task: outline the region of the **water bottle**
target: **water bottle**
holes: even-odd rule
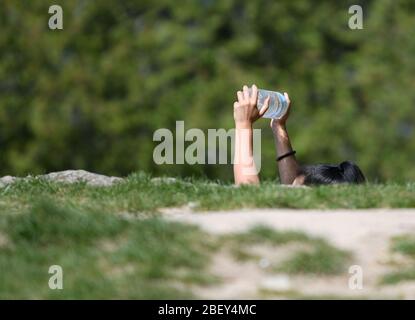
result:
[[[263,116],[263,118],[278,119],[283,117],[287,111],[288,107],[288,102],[284,95],[279,92],[271,91],[262,89],[258,89],[257,107],[260,111],[263,106],[265,99],[270,95],[269,107]],[[250,95],[252,93],[252,89],[250,87],[249,91]]]

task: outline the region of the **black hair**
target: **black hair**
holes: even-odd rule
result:
[[[304,166],[302,169],[301,174],[304,175],[304,184],[307,185],[332,184],[339,184],[346,183],[357,184],[364,183],[366,180],[362,172],[358,166],[354,163],[349,161],[345,161],[337,165],[330,165],[324,164]]]

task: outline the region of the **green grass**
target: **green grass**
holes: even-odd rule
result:
[[[276,182],[266,181],[259,186],[248,186],[236,187],[231,184],[219,183],[201,179],[178,179],[174,182],[152,181],[151,176],[141,173],[131,174],[124,182],[108,187],[98,188],[88,186],[82,182],[71,185],[50,182],[37,178],[24,180],[0,189],[0,210],[12,213],[27,209],[34,200],[44,197],[51,197],[57,202],[65,205],[109,212],[156,212],[159,208],[185,205],[191,202],[196,204],[196,210],[202,210],[249,208],[311,208],[322,209],[345,208],[374,208],[379,207],[394,208],[415,207],[415,184],[370,184],[359,186],[325,186],[309,188],[289,188],[281,186]]]
[[[231,251],[235,258],[241,261],[252,260],[258,260],[261,258],[250,252],[249,247],[253,245],[264,244],[276,249],[285,245],[292,244],[300,244],[300,249],[292,249],[292,253],[288,258],[272,268],[273,272],[293,274],[335,275],[345,271],[348,263],[351,259],[351,255],[348,251],[341,250],[333,246],[323,239],[316,237],[312,237],[304,233],[295,231],[282,231],[274,230],[265,226],[256,226],[244,233],[232,234],[223,236],[221,242],[227,243]]]
[[[393,238],[392,251],[397,252],[398,252],[413,259],[415,259],[415,235],[406,235],[397,237]]]
[[[391,247],[391,251],[402,255],[408,259],[409,265],[399,266],[399,270],[394,271],[387,274],[382,277],[381,282],[383,284],[395,284],[400,282],[409,281],[415,281],[415,235],[402,235],[392,239]]]
[[[0,225],[0,233],[3,238],[3,243],[0,247],[0,299],[73,298],[81,299],[90,298],[131,298],[142,299],[189,298],[193,297],[188,285],[204,285],[216,280],[204,271],[209,264],[210,254],[214,248],[207,235],[194,227],[175,223],[168,223],[156,217],[141,219],[126,220],[116,216],[93,211],[83,211],[52,205],[48,202],[42,201],[25,213],[3,216]],[[49,270],[50,265],[59,265],[63,268],[64,282],[64,290],[50,290],[48,286]]]
[[[248,232],[226,235],[222,238],[226,241],[229,241],[237,244],[244,245],[248,245],[261,243],[265,243],[273,245],[278,246],[294,242],[305,242],[307,243],[313,241],[313,238],[307,235],[302,232],[294,231],[277,231],[265,226],[258,225],[251,228]]]
[[[333,258],[337,263],[335,272],[340,271],[346,261],[336,260],[340,251],[332,247],[322,239],[310,237],[300,232],[282,232],[259,226],[243,233],[214,237],[203,232],[196,227],[178,223],[168,222],[157,216],[150,216],[133,218],[91,210],[90,211],[55,205],[51,199],[35,202],[29,210],[17,213],[0,215],[0,299],[180,299],[195,298],[192,292],[195,286],[219,285],[221,281],[220,274],[211,274],[210,268],[213,255],[223,246],[236,244],[243,248],[251,244],[263,244],[281,246],[293,243],[305,243],[318,251],[320,247],[329,247],[331,251],[318,255],[312,255],[298,262],[299,252],[295,252],[291,258],[283,263],[285,273],[313,273],[324,274],[333,272]],[[51,290],[47,285],[51,276],[48,272],[51,265],[60,265],[63,270],[64,290]]]
[[[260,187],[250,186],[236,187],[232,185],[197,179],[153,180],[149,175],[138,173],[130,176],[124,181],[111,187],[92,187],[82,183],[70,184],[54,183],[38,178],[26,179],[0,189],[0,299],[19,298],[53,298],[62,299],[79,298],[135,298],[139,299],[192,298],[194,286],[217,284],[220,279],[208,272],[212,257],[221,245],[229,245],[234,254],[246,259],[253,258],[246,248],[254,244],[263,244],[279,247],[298,243],[307,247],[294,250],[289,258],[277,265],[273,272],[284,272],[292,274],[334,274],[342,271],[350,257],[348,253],[337,249],[322,239],[312,237],[300,232],[282,232],[263,227],[257,227],[243,233],[230,236],[225,240],[211,236],[192,226],[164,221],[158,210],[165,207],[177,207],[193,202],[198,210],[250,208],[255,207],[321,208],[415,207],[415,184],[397,185],[377,185],[304,188],[297,189],[282,187],[273,182],[265,182]],[[50,265],[61,265],[64,272],[64,290],[50,290],[48,286],[48,270]],[[396,250],[408,255],[414,255],[414,246],[411,240],[396,242]],[[398,277],[414,278],[414,269],[408,269]]]
[[[282,232],[259,226],[243,233],[217,237],[204,233],[196,227],[167,221],[157,216],[148,215],[134,218],[93,210],[89,210],[55,204],[53,199],[44,199],[36,202],[28,209],[18,213],[8,214],[3,212],[0,217],[0,299],[180,299],[195,298],[192,292],[195,286],[219,285],[221,281],[220,275],[211,274],[209,269],[214,254],[223,246],[231,244],[243,247],[252,244],[263,243],[280,246],[295,242],[310,244],[318,251],[320,247],[330,247],[331,251],[311,257],[284,270],[289,273],[332,273],[333,259],[338,259],[339,250],[332,247],[323,240],[311,237],[299,232]],[[51,290],[47,284],[51,276],[48,272],[51,265],[60,265],[63,270],[64,290]],[[298,259],[299,252],[295,252],[291,258],[284,262],[284,268]],[[335,260],[338,268],[345,261]]]
[[[304,274],[327,275],[332,275],[339,274],[345,271],[352,255],[349,252],[336,248],[320,238],[313,241],[311,250],[301,250],[294,253],[292,257],[291,257],[276,268],[276,271],[292,274]]]

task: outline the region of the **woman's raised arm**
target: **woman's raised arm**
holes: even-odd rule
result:
[[[259,180],[258,173],[255,166],[253,154],[253,131],[252,124],[267,111],[269,102],[269,96],[266,100],[261,110],[257,110],[257,97],[258,93],[257,88],[254,84],[252,87],[252,93],[250,96],[248,87],[245,85],[242,91],[238,91],[237,94],[238,101],[234,103],[235,136],[234,169],[234,174],[235,184],[258,184]]]
[[[281,184],[293,184],[297,177],[299,176],[301,169],[297,161],[295,156],[295,152],[292,148],[288,133],[286,127],[286,122],[289,116],[291,105],[289,97],[287,93],[283,93],[288,102],[289,106],[287,111],[285,115],[280,119],[272,119],[270,124],[273,132],[277,156],[278,168]]]

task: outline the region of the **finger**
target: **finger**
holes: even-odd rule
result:
[[[243,93],[245,100],[248,100],[248,102],[250,97],[249,93],[249,89],[248,86],[244,85],[243,88]]]
[[[250,100],[252,104],[256,104],[258,95],[258,89],[256,85],[254,83],[252,86],[252,90]]]
[[[259,114],[261,117],[265,114],[269,107],[270,96],[267,96],[261,109],[259,112]]]
[[[290,100],[289,96],[287,92],[284,92],[284,96],[286,99],[288,103],[289,106],[290,104]]]
[[[243,93],[240,91],[238,91],[237,94],[238,101],[241,102],[244,100]]]
[[[235,109],[239,107],[239,103],[238,102],[234,102],[233,106],[234,108]]]
[[[285,114],[288,115],[291,109],[291,102],[289,96],[287,92],[284,92],[284,96],[287,101],[288,106],[286,111]]]

